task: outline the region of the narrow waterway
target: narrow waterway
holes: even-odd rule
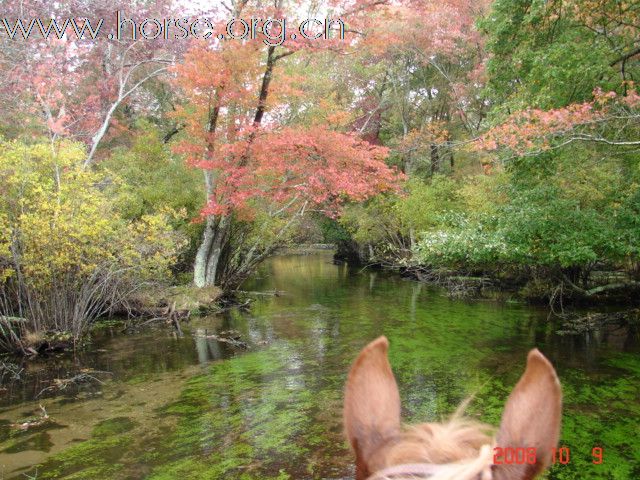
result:
[[[451,300],[438,290],[391,275],[332,264],[330,251],[314,255],[274,257],[243,288],[248,291],[282,292],[279,296],[258,295],[249,312],[235,310],[223,315],[197,319],[186,325],[184,338],[177,338],[165,327],[125,336],[114,326],[94,335],[90,348],[83,353],[27,362],[18,379],[5,378],[0,393],[0,480],[24,478],[107,479],[352,479],[351,457],[342,436],[341,415],[342,390],[348,366],[363,345],[383,333],[391,340],[390,359],[398,380],[406,421],[433,421],[450,415],[461,401],[475,394],[467,414],[496,425],[508,393],[523,371],[527,351],[536,345],[555,364],[562,382],[565,401],[561,444],[569,449],[570,457],[552,468],[547,479],[640,479],[640,350],[638,329],[620,328],[577,336],[558,336],[546,310],[515,303]],[[211,339],[209,334],[236,329],[250,347],[243,349]],[[604,448],[604,463],[594,464],[593,447]],[[60,380],[79,375],[81,380],[60,388]],[[44,421],[42,406],[49,416]]]

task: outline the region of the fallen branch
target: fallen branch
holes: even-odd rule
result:
[[[616,325],[621,326],[640,321],[640,310],[638,308],[619,312],[607,313],[590,313],[586,315],[579,316],[571,315],[564,315],[560,317],[564,319],[562,328],[556,332],[561,335],[581,334],[590,331],[597,330],[608,325]]]
[[[632,280],[621,282],[612,283],[596,287],[589,289],[585,289],[579,286],[574,283],[563,273],[563,279],[572,289],[585,296],[590,297],[604,292],[616,290],[627,289],[635,289],[640,288],[640,282]]]
[[[172,324],[176,331],[179,336],[182,337],[184,336],[180,326],[180,320],[182,316],[179,310],[176,310],[176,303],[175,300],[169,310],[167,321],[167,323]],[[190,318],[190,312],[186,310],[186,319]]]
[[[54,384],[50,386],[45,388],[38,393],[35,398],[40,397],[43,393],[56,390],[61,392],[71,385],[79,385],[77,384],[93,381],[103,384],[105,383],[103,381],[88,373],[83,372],[70,378],[64,379],[53,379]],[[91,370],[90,372],[95,374],[99,373],[106,374],[111,374],[111,372],[97,371]]]
[[[204,333],[199,333],[195,335],[196,337],[216,340],[216,341],[228,344],[232,346],[245,349],[248,348],[248,344],[241,339],[241,335],[236,330],[223,331],[218,334],[208,334],[206,328]]]
[[[49,421],[49,416],[47,413],[45,408],[40,404],[39,407],[41,411],[40,416],[24,420],[23,422],[14,423],[10,425],[13,428],[21,430],[27,430],[31,428],[41,426]]]
[[[247,295],[268,296],[273,296],[278,297],[286,293],[285,291],[280,291],[276,290],[270,291],[240,291],[239,289],[238,293],[246,294]]]
[[[14,380],[20,380],[20,375],[24,369],[15,364],[4,362],[0,362],[0,380],[2,380],[6,374],[7,375]]]
[[[252,300],[248,299],[244,302],[239,304],[237,303],[230,303],[227,305],[216,310],[212,310],[210,313],[214,314],[218,314],[223,313],[227,311],[229,311],[235,308],[241,309],[245,309],[250,305]]]
[[[176,302],[174,301],[172,305],[163,307],[155,307],[136,310],[144,317],[150,314],[153,316],[137,326],[145,326],[157,321],[164,321],[168,324],[171,324],[177,332],[179,336],[183,336],[180,324],[180,320],[189,321],[191,313],[188,309],[176,309]]]

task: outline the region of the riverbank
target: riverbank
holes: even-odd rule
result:
[[[164,322],[173,327],[177,332],[181,333],[180,323],[194,315],[203,315],[222,308],[219,304],[223,293],[217,286],[198,288],[187,285],[177,285],[175,286],[154,286],[137,292],[106,311],[107,315],[88,322],[80,333],[66,330],[40,329],[28,318],[21,318],[0,316],[0,353],[7,353],[28,356],[43,354],[48,355],[61,351],[81,349],[89,342],[93,330],[104,328],[105,321],[110,322],[113,317],[121,319],[126,329],[135,329],[156,322]]]
[[[592,271],[587,279],[582,280],[582,287],[575,284],[562,272],[503,272],[481,271],[470,272],[431,268],[427,266],[414,265],[409,267],[397,267],[403,275],[419,281],[445,287],[453,296],[493,296],[496,292],[535,304],[543,304],[551,306],[606,306],[611,304],[634,306],[640,305],[640,284],[631,278],[625,271]]]
[[[461,262],[448,263],[443,258],[438,264],[421,263],[419,255],[410,249],[399,252],[387,251],[384,246],[361,245],[353,241],[338,244],[336,251],[336,259],[369,268],[378,268],[396,272],[405,277],[425,283],[445,288],[453,297],[469,297],[486,298],[505,297],[535,304],[543,304],[551,307],[624,305],[632,307],[640,305],[640,281],[635,270],[615,269],[612,265],[595,264],[587,268],[562,268],[558,266],[542,266],[534,264],[505,264],[497,262],[492,266]]]

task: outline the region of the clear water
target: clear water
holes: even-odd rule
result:
[[[249,291],[282,291],[280,296],[257,296],[249,312],[232,311],[224,315],[198,319],[185,326],[185,338],[177,338],[164,328],[124,336],[115,327],[96,334],[87,352],[25,363],[20,381],[6,382],[0,395],[0,479],[36,478],[97,479],[352,479],[352,458],[342,437],[341,414],[342,390],[349,364],[367,342],[384,333],[391,342],[390,359],[399,383],[405,421],[431,421],[445,418],[469,395],[476,394],[467,414],[497,425],[505,399],[522,372],[528,349],[538,346],[556,366],[563,385],[565,403],[561,444],[570,449],[569,464],[556,464],[546,476],[550,479],[640,479],[640,346],[638,330],[629,327],[576,336],[558,336],[546,310],[520,304],[451,300],[438,290],[391,275],[332,264],[330,252],[307,256],[282,256],[271,259],[244,288]],[[69,378],[90,369],[111,373],[94,375],[99,380],[40,393],[57,378]],[[205,335],[235,328],[250,345],[248,350],[234,349]],[[47,410],[49,421],[23,430],[14,425],[38,420],[41,405]],[[592,447],[604,447],[604,464],[593,465]]]

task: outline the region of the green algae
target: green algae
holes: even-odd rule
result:
[[[633,354],[616,353],[607,358],[602,364],[617,367],[606,371],[591,373],[579,370],[570,370],[562,372],[564,403],[563,425],[560,444],[569,447],[572,455],[568,465],[554,464],[549,477],[560,480],[579,478],[619,480],[637,478],[640,474],[640,441],[639,430],[640,408],[640,383],[637,376],[639,363],[637,355]],[[604,462],[600,465],[594,464],[593,447],[602,448]]]
[[[45,464],[38,467],[39,478],[90,479],[106,479],[115,478],[116,474],[121,471],[124,465],[118,462],[125,453],[127,448],[133,444],[133,438],[130,432],[138,424],[127,417],[118,417],[100,422],[93,428],[91,438],[85,441],[78,443],[51,457]]]
[[[190,379],[178,402],[167,406],[164,413],[179,416],[178,426],[171,440],[175,453],[180,456],[197,451],[208,452],[196,461],[187,461],[181,458],[158,469],[150,478],[169,478],[173,475],[184,475],[187,469],[194,478],[252,478],[252,471],[257,471],[258,478],[266,478],[265,471],[274,470],[283,457],[290,463],[298,461],[305,472],[313,471],[313,467],[306,465],[311,449],[322,445],[328,441],[326,434],[332,434],[314,419],[318,412],[317,397],[327,398],[331,393],[326,392],[315,395],[305,374],[291,365],[291,345],[282,343],[265,350],[254,352],[212,365],[207,373]],[[287,478],[283,472],[272,478]]]
[[[118,435],[110,438],[95,438],[76,444],[53,456],[43,465],[38,468],[40,474],[38,478],[46,479],[51,478],[112,478],[123,466],[117,462],[124,454],[127,447],[131,445],[132,439],[126,435]]]
[[[120,435],[130,431],[137,425],[136,422],[127,417],[116,417],[114,418],[108,419],[98,423],[92,430],[92,436],[99,438],[107,438],[107,437]]]

